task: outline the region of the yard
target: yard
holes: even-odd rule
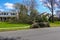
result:
[[[53,27],[60,27],[60,21],[56,21],[53,23],[50,22],[50,26]]]
[[[20,24],[22,23],[18,24],[13,24],[5,22],[0,22],[0,31],[12,30],[19,30],[24,29],[28,29],[30,25],[28,24]]]
[[[0,22],[0,31],[7,31],[11,30],[9,31],[14,30],[18,30],[25,29],[29,29],[30,25],[28,24],[20,24],[22,23],[18,24],[13,24],[5,22]],[[50,22],[50,26],[53,27],[60,27],[60,21],[57,21],[53,23]]]

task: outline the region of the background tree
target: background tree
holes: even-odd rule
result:
[[[14,6],[17,11],[17,15],[18,13],[17,18],[20,18],[16,20],[19,22],[27,22],[25,20],[27,19],[28,15],[27,11],[28,11],[27,7],[25,5],[18,3],[16,3],[15,6]]]
[[[60,0],[40,0],[40,3],[41,1],[44,5],[44,6],[48,7],[52,14],[52,22],[54,22],[54,20],[53,16],[55,8],[60,8]]]
[[[36,9],[38,6],[37,0],[23,0],[23,3],[27,6],[28,10],[28,14],[29,13],[31,14],[29,15],[32,21],[36,20],[35,19],[35,16],[38,15],[38,11]]]
[[[16,3],[15,6],[16,9],[19,10],[19,16],[23,16],[27,14],[27,7],[26,6],[22,4]]]

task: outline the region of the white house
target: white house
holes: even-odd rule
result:
[[[57,9],[56,14],[58,17],[59,19],[60,17],[60,10],[58,10]]]
[[[46,16],[47,20],[48,20],[51,15],[52,14],[46,13],[48,12],[42,12],[44,13],[40,14],[42,18],[42,16]]]
[[[8,19],[12,17],[17,17],[17,13],[15,12],[0,12],[0,21]]]

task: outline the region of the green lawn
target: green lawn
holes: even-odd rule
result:
[[[13,24],[5,22],[0,22],[0,28],[6,28],[17,27],[25,27],[30,25],[27,24]]]
[[[30,28],[28,27],[31,25],[27,24],[20,24],[22,23],[18,24],[13,24],[5,22],[0,22],[0,31],[3,31],[8,30],[6,31],[11,30],[18,30]]]
[[[22,23],[18,24],[13,24],[5,22],[0,22],[0,31],[6,31],[17,30],[25,29],[29,29],[30,25],[28,24],[20,24]],[[50,22],[50,26],[53,27],[60,27],[60,21],[57,21],[53,23]]]
[[[50,22],[50,26],[53,27],[60,27],[60,21],[57,21],[53,23]]]

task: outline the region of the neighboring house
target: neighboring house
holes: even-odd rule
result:
[[[42,16],[46,16],[47,20],[48,20],[51,15],[52,14],[50,14],[46,12],[43,13],[39,15],[42,17]]]
[[[56,14],[58,17],[59,19],[60,17],[60,10],[58,10],[57,9]]]
[[[52,14],[44,12],[44,13],[41,14],[41,18],[42,16],[46,16],[47,20],[48,19],[52,16]],[[59,16],[60,19],[60,13],[58,13],[58,16],[55,14],[54,13],[54,17],[58,17]]]
[[[17,17],[17,13],[15,12],[0,12],[0,21],[1,21],[5,20],[3,21],[10,19],[12,17]]]

